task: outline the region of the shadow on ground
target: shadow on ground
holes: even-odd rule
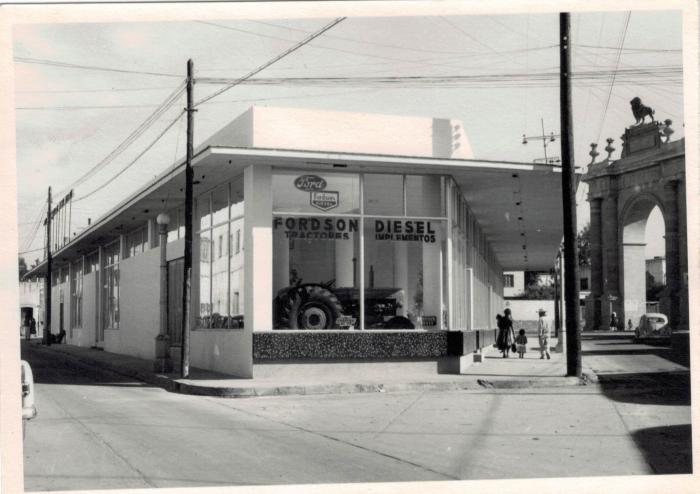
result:
[[[659,373],[606,374],[598,375],[599,384],[603,392],[607,397],[616,401],[638,404],[652,405],[689,406],[691,402],[690,381],[690,374],[687,372]]]
[[[691,425],[676,425],[643,429],[636,431],[631,435],[648,463],[656,474],[687,474],[692,473],[692,448]]]

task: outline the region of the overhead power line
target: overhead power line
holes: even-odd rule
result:
[[[174,74],[157,72],[139,71],[126,69],[75,64],[71,63],[51,60],[39,59],[20,57],[15,57],[13,61],[21,63],[36,64],[52,66],[64,68],[113,72],[156,76],[181,78],[183,76],[179,74]]]
[[[113,150],[107,156],[67,187],[63,190],[68,190],[82,183],[109,164],[134,142],[140,136],[157,121],[159,117],[169,109],[177,100],[184,91],[185,85],[184,81],[174,91],[126,138]]]
[[[229,84],[225,87],[206,97],[195,103],[195,107],[217,96],[248,79],[285,57],[294,52],[316,38],[346,19],[346,17],[339,17],[322,28],[298,43],[294,46],[242,77]]]
[[[309,86],[394,86],[399,87],[434,86],[451,86],[460,87],[471,84],[511,85],[521,85],[525,84],[539,86],[558,81],[559,73],[554,71],[532,73],[503,73],[445,76],[396,76],[350,77],[294,77],[258,78],[245,80],[226,78],[199,78],[198,83],[223,84],[274,85]],[[654,84],[655,80],[645,80],[640,83],[640,76],[656,77],[658,83],[668,84],[674,82],[682,82],[682,66],[658,66],[654,67],[610,70],[605,69],[575,72],[572,77],[579,85],[592,84],[608,85],[611,77],[621,81],[627,81],[636,85],[645,85]]]
[[[111,183],[137,162],[140,158],[154,146],[181,118],[185,114],[185,110],[183,109],[174,120],[172,120],[156,138],[145,148],[130,162],[108,180],[98,187],[90,192],[74,200],[73,202],[79,202],[93,195]]]
[[[597,137],[595,142],[599,142],[607,113],[617,74],[620,63],[620,59],[622,55],[622,48],[623,48],[627,32],[631,15],[631,12],[627,12],[626,19],[621,38],[619,46],[615,68],[611,78],[610,87],[604,109],[601,120]]]

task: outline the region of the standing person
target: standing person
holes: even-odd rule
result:
[[[29,318],[27,317],[26,316],[22,323],[20,332],[25,338],[25,339],[29,340],[30,336],[30,325]]]
[[[546,312],[542,307],[538,311],[539,318],[538,319],[538,337],[540,345],[540,352],[541,354],[540,359],[544,359],[546,354],[546,359],[550,359],[549,346],[550,338],[551,336],[549,322],[545,318]]]
[[[499,333],[497,339],[497,347],[503,354],[503,358],[508,358],[512,346],[515,340],[512,325],[512,319],[509,308],[504,310],[504,315],[498,315],[496,316],[498,324]]]
[[[612,312],[609,327],[610,331],[617,331],[618,323],[617,317],[615,312]]]
[[[31,317],[30,322],[29,330],[30,334],[30,337],[26,338],[28,339],[32,336],[36,334],[36,321],[34,317]]]
[[[525,329],[520,329],[517,337],[515,338],[515,342],[517,347],[517,351],[520,359],[524,358],[524,353],[526,353],[527,340],[527,336],[525,334]]]

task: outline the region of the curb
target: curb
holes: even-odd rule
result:
[[[598,384],[598,377],[590,368],[586,368],[581,378],[565,376],[542,377],[535,379],[482,379],[477,374],[468,379],[457,381],[431,382],[383,383],[379,382],[268,386],[231,387],[202,386],[171,378],[165,375],[146,372],[93,358],[64,351],[59,348],[47,348],[37,344],[31,348],[44,353],[56,352],[80,365],[93,369],[95,368],[138,380],[161,388],[170,392],[189,395],[228,398],[239,398],[273,396],[372,393],[421,391],[473,391],[493,389],[516,389],[555,388]]]

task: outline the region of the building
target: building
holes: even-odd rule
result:
[[[495,314],[503,309],[503,270],[550,270],[562,238],[561,169],[541,164],[475,160],[462,126],[456,120],[259,107],[252,107],[198,147],[194,156],[194,234],[191,297],[191,366],[247,377],[253,376],[254,365],[270,360],[331,357],[340,359],[434,357],[437,353],[415,353],[452,331],[494,328]],[[181,336],[184,235],[184,161],[180,161],[53,252],[52,301],[52,332],[65,325],[69,344],[101,347],[108,351],[155,360],[162,293],[171,355],[177,360]],[[46,261],[30,271],[28,277],[46,276]],[[161,287],[161,251],[168,282]]]
[[[651,259],[646,259],[646,272],[650,274],[654,278],[654,282],[657,284],[666,285],[666,266],[665,257],[660,256],[656,256]]]

